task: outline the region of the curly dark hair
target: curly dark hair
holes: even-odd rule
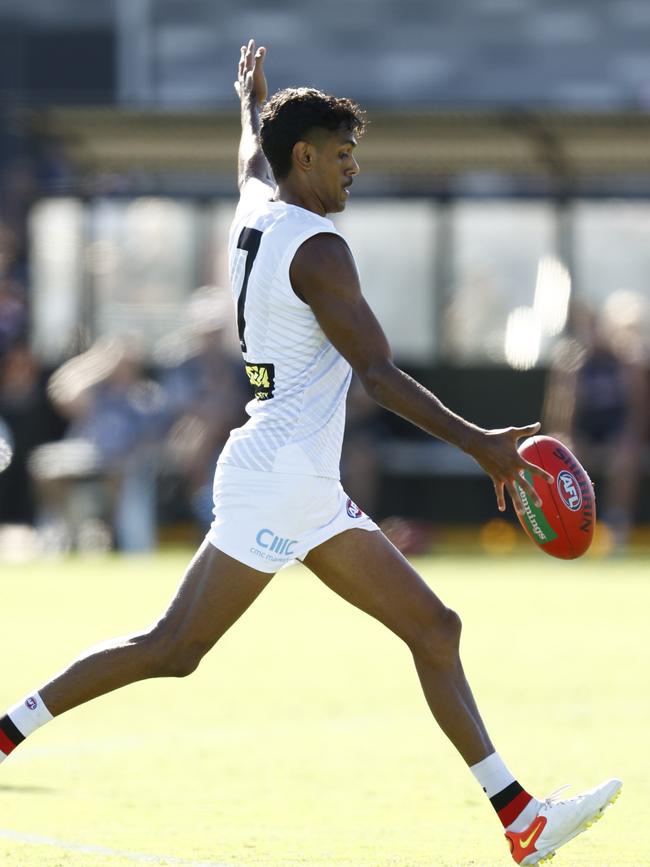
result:
[[[366,128],[365,112],[353,100],[331,96],[313,88],[300,87],[283,89],[275,93],[264,107],[260,116],[260,139],[262,148],[277,181],[286,178],[290,171],[292,150],[297,141],[305,140],[311,130],[322,129],[333,132],[343,128],[360,137]]]

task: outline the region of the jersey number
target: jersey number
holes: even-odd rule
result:
[[[244,335],[245,327],[245,304],[249,278],[256,257],[259,250],[262,234],[260,230],[245,227],[242,230],[237,243],[238,248],[244,250],[247,254],[241,291],[239,295],[237,306],[237,318],[239,339],[242,352],[247,351]]]

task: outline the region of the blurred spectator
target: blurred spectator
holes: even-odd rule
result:
[[[16,230],[0,218],[0,358],[13,343],[25,340],[27,328],[26,294],[24,282],[25,277],[24,268],[20,261],[20,244]]]
[[[27,314],[23,289],[18,283],[0,276],[0,359],[13,344],[25,339],[27,326]],[[2,254],[0,249],[0,258]]]
[[[164,342],[156,353],[162,366],[161,379],[167,409],[176,419],[167,440],[165,467],[168,485],[181,481],[184,499],[189,503],[193,515],[202,530],[207,530],[212,518],[212,485],[216,461],[231,430],[246,421],[245,405],[252,395],[245,375],[240,353],[231,332],[235,317],[230,294],[224,289],[207,286],[195,291],[188,302],[186,326]]]
[[[613,545],[621,551],[625,548],[634,516],[646,434],[648,429],[646,315],[643,299],[635,293],[619,291],[609,297],[599,316],[582,307],[573,307],[575,339],[562,341],[556,347],[550,373],[544,411],[544,430],[572,445],[588,472],[602,480],[603,487],[598,490],[599,514],[611,531]]]
[[[156,544],[156,507],[155,484],[157,449],[169,422],[160,388],[144,376],[139,354],[133,340],[121,337],[100,339],[86,352],[65,363],[51,377],[47,391],[53,403],[70,422],[63,441],[42,446],[34,452],[31,463],[32,471],[38,487],[41,511],[40,524],[45,536],[54,540],[53,547],[102,547],[102,519],[109,519],[118,548],[125,551],[150,551]]]
[[[2,210],[5,221],[16,233],[19,242],[18,253],[23,252],[26,243],[25,236],[26,219],[29,211],[39,195],[38,162],[35,156],[25,150],[17,154],[7,163],[2,181],[2,189],[4,201]],[[25,141],[24,145],[26,149],[32,142]]]
[[[14,271],[17,258],[18,248],[18,240],[15,233],[6,222],[0,222],[0,274],[4,277],[11,275]]]
[[[44,376],[29,348],[21,343],[11,347],[0,361],[0,418],[4,421],[9,439],[13,446],[13,457],[11,463],[0,475],[0,524],[9,523],[32,524],[35,516],[32,486],[27,467],[27,459],[30,452],[36,446],[61,435],[64,422],[52,411],[46,396]]]

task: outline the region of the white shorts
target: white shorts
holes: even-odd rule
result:
[[[214,518],[206,537],[213,546],[246,565],[263,572],[274,572],[296,559],[301,560],[316,546],[348,529],[358,528],[370,531],[377,530],[378,526],[349,499],[338,480],[320,477],[256,471],[218,464],[215,474],[213,492]]]

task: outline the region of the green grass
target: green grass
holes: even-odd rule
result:
[[[385,629],[341,601],[301,567],[284,570],[189,679],[140,683],[73,711],[40,730],[0,767],[0,862],[3,867],[128,867],[135,858],[10,841],[1,836],[7,830],[91,847],[248,867],[443,867],[508,865],[510,859],[496,817],[458,756],[430,718],[406,648]],[[522,783],[540,796],[568,781],[583,788],[614,774],[625,780],[623,796],[603,821],[556,856],[557,867],[649,866],[646,808],[650,800],[648,757],[650,644],[647,633],[650,589],[647,560],[556,562],[534,553],[528,558],[491,559],[447,556],[416,561],[428,581],[464,618],[463,656],[468,676],[498,749]],[[167,603],[188,557],[174,553],[139,559],[79,559],[0,567],[0,709],[14,703],[91,643],[147,625]]]

